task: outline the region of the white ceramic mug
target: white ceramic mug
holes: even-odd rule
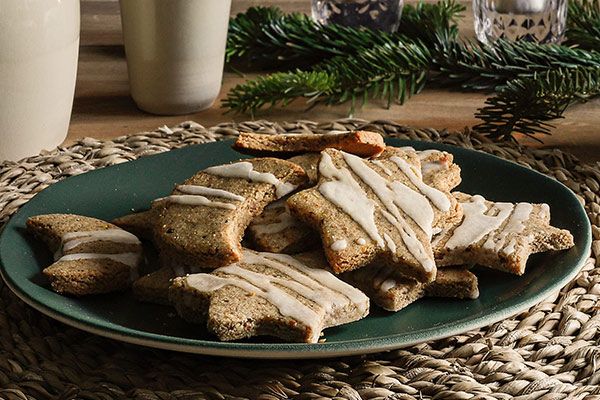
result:
[[[150,113],[172,115],[192,113],[210,107],[217,97],[221,87],[224,63],[224,57],[231,0],[120,0],[122,24],[131,95],[139,108]]]
[[[76,78],[79,43],[80,11],[79,0],[0,0],[0,160],[16,160],[59,145],[66,138],[72,107]]]

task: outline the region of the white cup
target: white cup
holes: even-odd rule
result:
[[[80,11],[79,0],[0,0],[0,160],[16,160],[59,145],[66,138],[72,107],[76,78],[79,43]]]
[[[211,107],[218,95],[221,87],[224,63],[224,57],[231,0],[120,0],[122,24],[131,95],[139,108],[150,113],[168,115],[187,114]]]

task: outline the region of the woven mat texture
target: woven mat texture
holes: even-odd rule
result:
[[[35,194],[56,181],[91,170],[184,146],[232,137],[241,130],[271,133],[301,133],[366,129],[401,138],[441,142],[484,151],[519,163],[556,178],[577,193],[585,205],[593,227],[592,256],[576,279],[555,296],[510,319],[461,335],[400,350],[366,356],[310,361],[264,361],[215,358],[151,349],[117,342],[74,329],[46,317],[24,304],[1,283],[0,292],[0,398],[13,399],[209,399],[394,399],[600,399],[600,269],[596,268],[600,244],[600,170],[597,165],[583,165],[572,155],[556,150],[540,150],[521,147],[515,143],[495,143],[469,132],[459,134],[426,129],[413,130],[389,121],[343,120],[319,124],[308,121],[278,124],[265,121],[221,124],[207,129],[193,122],[105,141],[86,138],[69,147],[56,149],[18,162],[5,162],[0,165],[0,223],[4,222]]]

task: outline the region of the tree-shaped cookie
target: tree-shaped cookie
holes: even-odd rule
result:
[[[155,243],[159,249],[161,259],[166,266],[214,268],[238,261],[241,256],[241,239],[246,228],[252,219],[261,213],[266,205],[290,193],[306,183],[307,178],[303,169],[297,165],[287,161],[273,158],[256,158],[208,168],[199,172],[182,184],[177,186],[171,195],[155,202],[153,208],[157,216],[154,229]]]
[[[457,265],[474,263],[519,275],[525,272],[527,260],[532,253],[568,249],[574,245],[573,238],[569,231],[550,226],[550,210],[547,204],[514,203],[489,201],[479,195],[470,195],[456,192],[455,196],[463,208],[463,218],[458,224],[442,231],[433,241],[434,251],[438,266]]]
[[[260,253],[245,249],[240,262],[219,268],[208,274],[194,274],[174,279],[169,295],[180,316],[191,322],[206,324],[209,331],[223,341],[237,340],[254,336],[274,336],[290,342],[317,342],[323,329],[358,320],[368,314],[369,300],[363,293],[342,281],[325,269],[327,264],[320,254],[306,254],[294,257],[282,254]]]
[[[319,164],[319,182],[317,186],[300,192],[290,197],[287,202],[292,214],[320,232],[324,250],[330,265],[336,273],[357,269],[376,261],[386,265],[394,265],[406,274],[420,281],[429,282],[435,279],[436,268],[430,243],[432,236],[433,226],[458,213],[457,203],[451,195],[427,185],[422,180],[417,152],[389,147],[377,160],[366,160],[351,154],[332,149],[323,150]]]
[[[43,270],[44,275],[48,277],[52,288],[57,292],[79,296],[84,295],[110,292],[127,288],[137,278],[139,267],[143,260],[141,243],[136,236],[110,223],[94,218],[69,214],[49,214],[30,217],[27,222],[27,230],[46,243],[55,256],[55,262]]]

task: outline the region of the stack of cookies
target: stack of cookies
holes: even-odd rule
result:
[[[173,305],[180,316],[190,322],[203,324],[220,340],[236,340],[261,335],[273,336],[289,342],[319,342],[323,329],[355,321],[368,315],[370,302],[393,313],[426,296],[477,299],[479,292],[477,278],[468,268],[475,264],[522,276],[531,253],[572,248],[574,240],[569,232],[550,225],[550,208],[544,204],[493,202],[479,195],[454,192],[461,180],[460,169],[449,153],[436,150],[416,151],[412,148],[386,146],[378,133],[360,131],[348,133],[317,135],[282,135],[240,134],[233,149],[259,157],[203,169],[184,182],[176,184],[171,195],[155,200],[147,211],[118,218],[110,223],[87,217],[62,214],[35,216],[28,221],[28,230],[46,242],[55,255],[55,263],[44,270],[54,291],[77,296],[109,292],[132,287],[137,300]],[[158,249],[158,269],[139,277],[143,256],[140,238]]]

